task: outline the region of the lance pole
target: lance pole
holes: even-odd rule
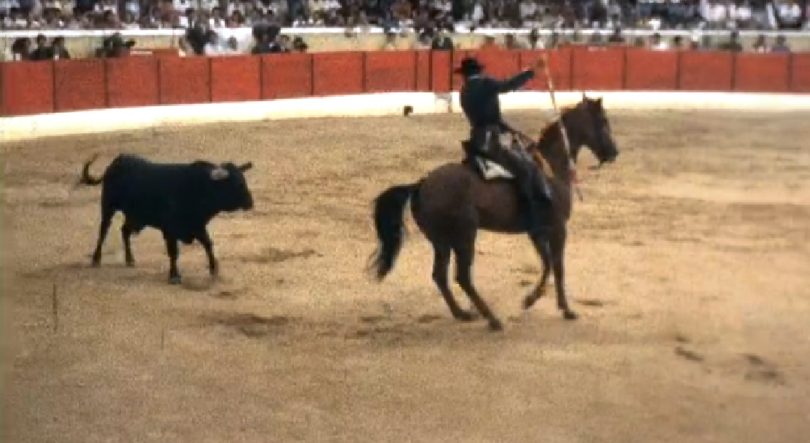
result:
[[[576,167],[570,155],[570,143],[562,116],[556,102],[555,93],[552,76],[550,70],[550,65],[547,51],[543,52],[541,58],[548,89],[551,101],[560,132],[564,145],[566,155],[568,158],[570,178],[573,186],[580,200],[583,201],[582,193],[579,184]]]

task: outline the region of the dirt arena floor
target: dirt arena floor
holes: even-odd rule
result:
[[[523,315],[519,304],[540,271],[538,261],[524,236],[481,235],[474,275],[481,292],[505,323],[505,333],[490,333],[483,321],[465,324],[453,321],[430,278],[432,252],[408,215],[411,233],[394,274],[379,285],[362,272],[375,243],[369,202],[387,186],[414,181],[434,166],[460,158],[458,140],[467,135],[460,115],[271,122],[154,131],[4,144],[4,327],[3,442],[442,442],[805,443],[810,427],[810,114],[613,112],[612,123],[621,152],[618,162],[597,172],[588,170],[594,158],[584,154],[580,165],[585,201],[575,207],[567,262],[569,294],[581,320],[565,323],[549,297]],[[95,175],[122,150],[165,160],[211,159],[255,162],[248,179],[256,200],[256,211],[216,218],[210,228],[222,269],[222,281],[211,284],[201,246],[182,247],[180,266],[186,280],[181,288],[167,285],[167,259],[160,233],[149,229],[133,240],[137,268],[125,268],[117,225],[110,232],[101,269],[88,266],[97,233],[99,188],[74,188],[82,161],[99,152]],[[511,115],[517,127],[539,129],[538,111]],[[57,288],[58,325],[54,325],[53,288]]]

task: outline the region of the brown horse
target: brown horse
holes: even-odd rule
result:
[[[526,233],[528,226],[525,204],[518,196],[514,182],[509,180],[486,180],[475,166],[463,163],[448,163],[435,169],[421,180],[413,184],[394,186],[381,193],[375,200],[374,219],[379,245],[372,258],[378,281],[382,281],[393,268],[404,239],[404,207],[410,199],[412,214],[418,226],[432,244],[434,251],[433,279],[455,319],[463,321],[474,320],[476,315],[460,308],[448,285],[448,272],[451,256],[455,252],[457,281],[479,313],[487,319],[491,330],[502,330],[502,324],[479,295],[472,282],[471,270],[474,257],[476,236],[479,229],[508,234]],[[540,281],[524,301],[524,308],[528,309],[543,295],[551,267],[554,273],[558,307],[566,319],[573,320],[578,317],[568,306],[564,281],[564,253],[567,234],[567,223],[572,213],[572,160],[576,161],[581,146],[587,146],[601,164],[614,161],[619,154],[601,98],[591,99],[583,96],[582,101],[563,112],[561,118],[568,136],[571,152],[567,152],[558,121],[551,124],[543,132],[538,142],[529,146],[533,153],[539,153],[553,171],[548,178],[553,193],[553,222],[548,244],[536,249],[544,264]]]

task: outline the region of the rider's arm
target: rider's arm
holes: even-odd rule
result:
[[[494,80],[497,89],[499,93],[505,93],[515,91],[522,87],[535,76],[534,70],[526,70],[506,80]]]

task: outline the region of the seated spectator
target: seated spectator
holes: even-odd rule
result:
[[[516,39],[515,34],[510,33],[505,36],[504,48],[508,50],[519,50],[526,49],[525,45],[524,45]]]
[[[211,8],[211,16],[209,20],[209,24],[210,28],[215,29],[225,28],[228,25],[222,14],[222,10],[218,7]]]
[[[30,60],[35,61],[51,60],[53,57],[52,48],[47,45],[47,39],[44,34],[39,34],[36,38],[36,47],[30,54]]]
[[[622,29],[618,26],[614,28],[614,31],[608,39],[608,43],[611,44],[624,44],[625,40],[622,34]]]
[[[484,38],[484,41],[480,48],[482,50],[491,50],[500,49],[500,47],[496,42],[494,35],[490,34],[486,34]]]
[[[124,18],[121,24],[122,29],[133,30],[140,29],[140,25],[136,22],[134,14],[130,11],[126,11],[124,14]]]
[[[419,33],[414,46],[414,50],[427,50],[432,49],[432,41],[431,36],[429,32],[424,31]]]
[[[759,34],[756,39],[752,46],[753,51],[757,53],[763,53],[768,52],[766,37],[764,34]]]
[[[24,38],[19,38],[14,41],[11,47],[9,56],[7,56],[6,60],[18,61],[31,60],[31,39],[22,37]]]
[[[775,40],[774,44],[771,48],[771,53],[791,53],[790,49],[786,42],[786,39],[784,35],[778,35]]]
[[[742,51],[742,46],[739,42],[739,34],[736,30],[731,32],[729,40],[719,45],[719,49],[727,51],[738,52]]]
[[[252,48],[251,53],[255,55],[282,53],[287,51],[277,41],[280,30],[279,26],[273,25],[259,31],[256,45]]]
[[[53,59],[58,60],[60,59],[65,60],[71,59],[70,53],[65,46],[65,38],[62,36],[58,36],[53,39],[52,45],[52,51]]]
[[[662,39],[660,34],[656,32],[652,36],[650,40],[650,49],[655,50],[668,50],[669,48],[667,44]]]
[[[530,32],[527,38],[528,40],[528,49],[536,50],[545,48],[539,36],[539,32],[537,28],[533,28]],[[552,34],[558,36],[556,33],[556,32]]]
[[[293,51],[301,53],[306,53],[308,50],[308,46],[301,36],[297,36],[293,39],[292,43],[292,47]]]
[[[219,35],[214,30],[208,30],[206,34],[207,40],[203,48],[203,54],[207,56],[227,55],[235,53],[227,40],[222,40]]]
[[[431,48],[432,50],[447,51],[452,51],[454,48],[454,43],[445,30],[440,28],[435,31],[435,37],[432,42]]]
[[[111,36],[104,39],[102,44],[103,46],[96,51],[96,58],[119,58],[128,55],[130,49],[135,45],[135,41],[130,39],[131,40],[124,41],[122,36],[118,31]]]
[[[185,35],[187,44],[188,44],[194,55],[206,55],[204,48],[210,41],[210,34],[208,34],[205,28],[200,23],[196,23],[191,27],[187,29]]]
[[[397,33],[391,31],[386,32],[385,41],[381,49],[385,51],[397,50],[396,43],[396,39]]]

